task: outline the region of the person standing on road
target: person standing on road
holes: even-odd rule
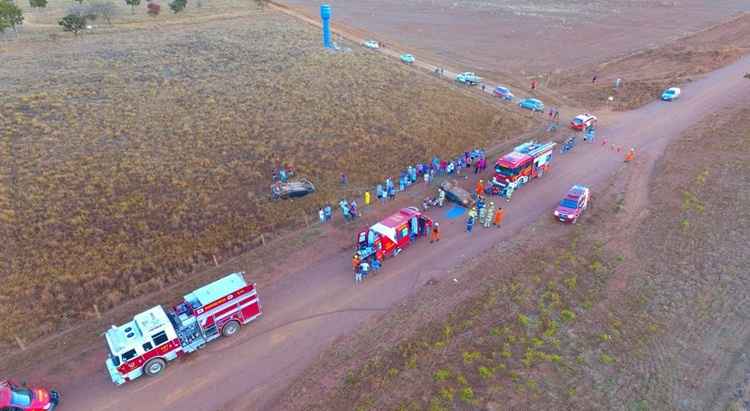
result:
[[[319,217],[321,224],[325,223],[326,221],[324,208],[320,208],[319,211]]]
[[[366,280],[369,273],[370,265],[367,261],[368,260],[364,260],[360,265],[360,270],[362,274],[362,280]]]
[[[359,254],[357,253],[355,253],[352,259],[352,266],[354,271],[356,272],[358,269],[360,265],[361,260]]]
[[[350,212],[352,219],[356,219],[358,217],[358,213],[357,204],[355,200],[352,200],[350,204]]]
[[[484,228],[489,228],[491,225],[495,212],[495,207],[494,202],[490,202],[489,206],[488,206],[487,210],[483,223]]]
[[[595,85],[596,83],[597,78],[597,74],[594,74],[592,80],[592,85]]]
[[[364,194],[364,202],[365,206],[369,206],[371,202],[371,195],[369,191],[366,191]]]
[[[498,207],[498,208],[495,212],[493,224],[495,227],[500,228],[501,225],[504,217],[504,211],[502,207]]]
[[[440,238],[440,233],[439,226],[438,222],[434,222],[434,223],[432,227],[432,234],[430,239],[430,243],[437,241],[439,242]]]
[[[469,216],[466,221],[466,229],[468,233],[471,233],[473,228],[474,222],[474,217],[470,216]]]
[[[477,183],[475,190],[477,196],[481,196],[484,192],[484,185],[483,180],[480,179]]]
[[[332,218],[332,208],[330,204],[326,204],[326,205],[324,208],[324,212],[326,220],[326,221],[330,221]]]

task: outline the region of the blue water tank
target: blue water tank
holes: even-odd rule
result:
[[[320,13],[322,21],[323,39],[323,44],[325,48],[332,48],[333,46],[331,38],[330,26],[331,10],[330,5],[326,4],[321,4],[320,9]]]

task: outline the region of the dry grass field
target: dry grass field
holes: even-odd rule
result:
[[[477,98],[364,50],[333,54],[321,51],[319,33],[283,15],[256,11],[254,16],[190,25],[149,24],[47,41],[17,39],[8,43],[0,65],[0,225],[4,240],[0,246],[1,270],[0,309],[5,313],[0,331],[0,344],[8,348],[16,334],[27,342],[93,315],[92,304],[104,310],[187,277],[193,269],[213,260],[235,255],[256,246],[262,233],[269,239],[281,229],[299,224],[325,201],[334,201],[428,156],[453,154],[515,136],[526,128],[528,119],[485,103]],[[272,169],[279,161],[293,164],[299,174],[314,181],[319,192],[298,201],[270,202],[268,190]],[[341,172],[349,174],[350,188],[343,191],[337,182]]]
[[[577,227],[563,227],[552,221],[539,222],[530,232],[544,230],[555,247],[540,247],[533,233],[501,245],[467,267],[459,285],[448,281],[424,288],[417,297],[368,324],[355,336],[338,340],[292,387],[278,409],[489,410],[568,409],[668,410],[744,410],[750,399],[750,361],[746,354],[750,344],[748,299],[747,242],[744,237],[750,228],[750,216],[746,206],[750,190],[750,169],[746,160],[750,150],[750,109],[742,108],[710,117],[670,146],[665,157],[652,167],[624,168],[604,193],[598,193],[592,211]]]

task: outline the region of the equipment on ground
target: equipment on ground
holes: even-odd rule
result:
[[[397,256],[402,250],[410,245],[417,237],[428,234],[428,226],[432,226],[432,220],[426,216],[416,207],[402,208],[398,213],[394,214],[364,230],[358,233],[357,240],[357,252],[362,262],[380,251],[384,257]]]
[[[43,388],[28,388],[24,383],[20,385],[14,383],[8,380],[0,379],[0,410],[5,411],[51,411],[55,409],[59,403],[60,397],[56,391]]]
[[[441,183],[440,187],[446,194],[446,198],[450,201],[454,202],[462,206],[462,207],[469,208],[474,205],[474,199],[471,194],[460,186],[458,184],[455,180],[453,181],[446,180]]]
[[[538,143],[532,140],[518,146],[511,152],[499,158],[496,163],[495,168],[495,174],[492,180],[491,186],[485,190],[488,194],[494,194],[502,196],[509,199],[514,191],[523,185],[535,178],[542,177],[545,173],[549,172],[553,149],[556,145],[556,142]]]
[[[151,376],[159,374],[166,368],[167,362],[203,347],[207,343],[222,336],[228,337],[236,334],[240,327],[258,318],[263,313],[254,283],[247,283],[242,272],[235,272],[185,295],[182,302],[166,310],[160,305],[135,315],[132,321],[118,327],[114,325],[104,333],[109,352],[105,364],[112,380],[117,386],[137,378],[144,374]]]
[[[571,150],[575,147],[576,143],[576,136],[571,136],[565,140],[561,146],[560,152],[561,154]]]
[[[277,182],[271,185],[271,192],[273,200],[282,199],[295,198],[304,196],[311,193],[315,192],[315,186],[308,180],[303,179],[301,180],[296,180],[284,182]]]

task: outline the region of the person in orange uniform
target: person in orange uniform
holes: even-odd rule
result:
[[[476,188],[476,192],[477,196],[481,196],[484,192],[484,185],[483,180],[480,179],[477,183]]]
[[[359,269],[360,263],[360,258],[359,254],[355,253],[352,260],[352,265],[353,269],[355,272]]]
[[[433,225],[432,230],[432,235],[429,243],[433,243],[434,241],[438,241],[440,240],[440,236],[439,225],[436,221]]]
[[[499,228],[500,227],[504,217],[504,211],[502,207],[498,207],[496,211],[494,216],[493,225]]]
[[[630,162],[634,160],[635,156],[635,149],[633,148],[631,148],[628,152],[625,157],[625,162]]]

